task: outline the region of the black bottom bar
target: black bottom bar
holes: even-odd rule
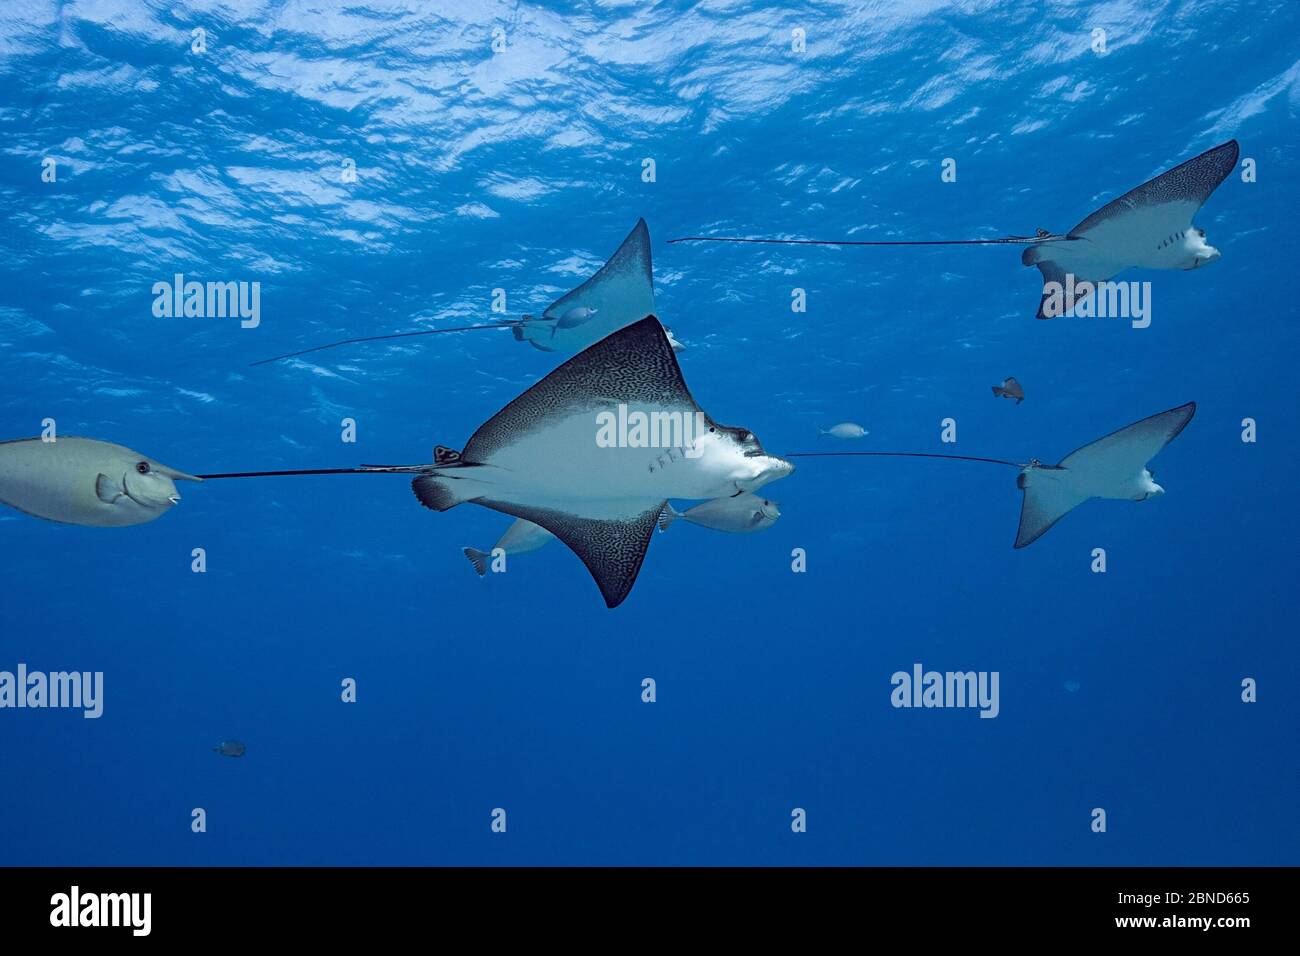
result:
[[[542,944],[560,927],[565,940],[642,938],[667,945],[683,933],[726,933],[734,942],[766,935],[774,929],[815,929],[818,937],[843,930],[858,940],[963,938],[973,943],[1020,939],[1070,940],[1098,936],[1182,940],[1195,936],[1230,942],[1256,930],[1282,931],[1290,917],[1282,913],[1296,872],[1280,868],[838,869],[438,869],[434,868],[136,869],[0,869],[0,921],[7,942],[38,935],[51,940],[74,933],[82,944],[131,936],[147,926],[150,937],[171,942],[232,942],[282,936],[337,944],[344,940],[383,940],[410,933],[487,933],[495,945],[505,936],[549,931],[532,942]],[[115,920],[117,927],[70,925]]]

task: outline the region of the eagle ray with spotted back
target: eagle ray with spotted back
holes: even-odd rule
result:
[[[1221,253],[1207,243],[1205,231],[1194,226],[1192,221],[1209,197],[1237,165],[1239,145],[1234,139],[1192,158],[1142,184],[1088,215],[1061,239],[1042,241],[1023,250],[1021,263],[1039,267],[1045,286],[1036,316],[1041,320],[1068,312],[1092,292],[1091,286],[1132,267],[1168,270],[1192,270],[1217,260]],[[1050,283],[1062,288],[1058,298],[1050,289]]]
[[[620,605],[633,587],[660,514],[668,498],[702,500],[750,492],[793,471],[792,463],[766,453],[749,430],[719,425],[706,415],[690,394],[662,325],[651,314],[588,347],[521,394],[477,429],[459,453],[440,446],[431,467],[413,481],[413,491],[424,506],[442,512],[465,501],[533,522],[560,538],[585,563],[610,608]],[[603,414],[629,420],[637,414],[683,424],[673,436],[681,442],[642,444],[600,441]]]

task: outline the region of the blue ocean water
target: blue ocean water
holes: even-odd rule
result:
[[[577,558],[556,543],[479,581],[459,549],[491,546],[509,519],[469,506],[434,515],[395,477],[283,478],[182,485],[183,502],[155,523],[115,530],[56,525],[1,508],[0,669],[103,671],[105,713],[0,709],[0,864],[1298,864],[1295,373],[1300,7],[1288,2],[676,3],[167,2],[6,0],[0,11],[0,242],[0,439],[33,437],[53,418],[60,433],[116,441],[192,473],[425,461],[434,443],[453,445],[560,360],[493,330],[356,345],[262,367],[249,362],[328,341],[535,313],[595,272],[641,216],[649,223],[658,313],[688,347],[679,357],[692,392],[716,419],[752,429],[772,453],[826,449],[817,428],[851,419],[871,433],[848,447],[1056,461],[1078,446],[1145,416],[1195,399],[1197,417],[1153,465],[1167,493],[1151,503],[1088,502],[1028,549],[1012,550],[1021,499],[1011,470],[987,464],[881,458],[801,460],[796,474],[768,487],[783,517],[760,535],[728,535],[681,524],[655,539],[629,600],[609,611]],[[1233,137],[1258,175],[1231,174],[1196,218],[1223,259],[1197,272],[1126,273],[1154,285],[1150,328],[1115,319],[1034,321],[1041,279],[1011,247],[856,248],[665,243],[684,234],[941,240],[1061,230],[1159,171]],[[1000,674],[1000,713],[891,707],[891,675],[914,666]],[[260,321],[154,317],[154,283],[192,279],[260,281]],[[989,386],[1013,374],[1026,387],[1024,404],[992,399]],[[238,760],[211,751],[229,737],[248,745]],[[957,421],[957,444],[939,440],[945,418]],[[508,314],[492,313],[493,289],[506,290]],[[356,421],[357,443],[340,441],[342,419]]]

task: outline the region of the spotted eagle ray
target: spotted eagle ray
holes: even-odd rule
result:
[[[583,350],[524,392],[476,430],[460,452],[439,445],[433,463],[413,480],[413,489],[421,504],[440,512],[467,502],[527,520],[554,534],[584,562],[610,609],[625,600],[637,577],[658,518],[669,498],[710,499],[752,491],[795,470],[790,462],[767,454],[749,430],[720,425],[709,418],[691,396],[663,328],[652,314]],[[672,440],[635,441],[635,425],[615,443],[601,440],[602,431],[615,417],[619,423],[654,422]]]
[[[539,317],[525,316],[513,329],[516,340],[528,342],[540,350],[576,353],[623,327],[655,313],[650,236],[644,218],[639,221],[606,263],[589,279],[548,306]],[[576,315],[583,317],[575,323],[570,317]]]
[[[1192,270],[1218,260],[1221,254],[1206,242],[1206,230],[1193,226],[1193,218],[1213,192],[1236,166],[1240,145],[1233,140],[1209,150],[1153,178],[1090,214],[1067,233],[1064,240],[1047,240],[1031,246],[1022,252],[1022,264],[1038,266],[1045,284],[1036,318],[1042,319],[1064,314],[1094,291],[1096,282],[1108,280],[1130,267],[1166,270]]]
[[[1157,176],[1090,214],[1066,234],[1053,234],[1041,229],[1033,237],[1015,236],[987,239],[935,240],[828,240],[691,236],[667,240],[671,243],[702,241],[715,242],[847,246],[927,246],[1016,244],[1028,246],[1021,255],[1023,265],[1037,265],[1045,280],[1037,318],[1049,318],[1068,312],[1094,291],[1096,284],[1132,267],[1171,270],[1191,270],[1219,259],[1220,252],[1207,244],[1205,231],[1194,226],[1191,219],[1237,164],[1240,144],[1231,139]]]
[[[520,319],[438,329],[430,329],[351,338],[320,345],[253,362],[253,367],[347,345],[436,334],[509,328],[517,341],[527,342],[542,351],[576,353],[623,327],[655,313],[649,229],[642,217],[603,267],[581,285],[560,297],[537,316],[525,315]]]
[[[1016,482],[1024,494],[1015,548],[1023,548],[1034,542],[1075,507],[1093,498],[1144,501],[1164,494],[1164,488],[1154,482],[1148,463],[1186,427],[1197,409],[1193,402],[1148,417],[1077,449],[1053,467],[1033,462],[1024,467]]]
[[[913,457],[994,463],[1020,468],[1016,484],[1023,492],[1021,515],[1014,547],[1018,549],[1033,543],[1075,507],[1093,498],[1142,501],[1165,494],[1146,465],[1189,424],[1197,408],[1194,401],[1143,419],[1079,448],[1054,465],[1046,465],[1035,458],[1024,464],[1002,459],[925,453],[893,452],[844,452],[790,453],[784,457]]]

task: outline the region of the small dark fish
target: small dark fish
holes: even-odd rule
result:
[[[246,753],[246,748],[243,742],[236,740],[224,740],[217,746],[213,748],[214,752],[230,757],[241,757]]]
[[[1009,377],[999,386],[992,386],[992,391],[995,396],[1013,398],[1019,405],[1024,399],[1024,392],[1021,386],[1014,377]]]

